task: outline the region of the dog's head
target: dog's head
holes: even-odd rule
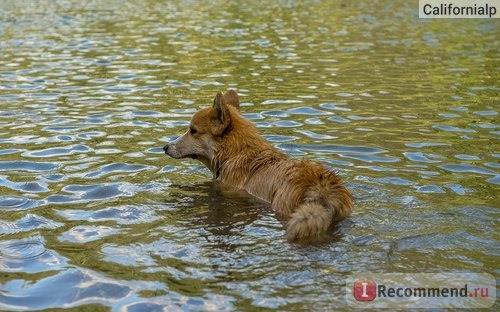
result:
[[[220,141],[232,128],[232,115],[239,114],[239,97],[235,90],[229,90],[224,93],[218,92],[213,102],[213,106],[200,109],[193,115],[188,129],[186,133],[172,142],[162,147],[166,154],[175,159],[188,158],[198,159],[211,169],[212,164],[215,152]]]

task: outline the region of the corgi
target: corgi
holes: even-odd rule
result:
[[[193,115],[187,132],[177,139],[163,147],[164,153],[175,159],[190,158],[200,160],[213,174],[214,178],[228,185],[243,189],[252,195],[269,203],[274,211],[285,218],[286,237],[289,242],[312,243],[324,239],[331,225],[350,216],[352,209],[353,197],[335,172],[318,163],[305,159],[296,160],[281,152],[261,136],[255,125],[241,115],[238,94],[233,90],[229,90],[224,93],[216,93],[212,106],[200,109]]]

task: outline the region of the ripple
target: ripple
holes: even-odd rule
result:
[[[18,272],[33,273],[54,270],[58,269],[66,265],[67,259],[58,255],[59,254],[45,248],[42,237],[31,237],[25,239],[0,241],[0,269],[5,272]]]
[[[157,192],[163,192],[166,186],[158,182],[146,183],[137,185],[126,182],[114,182],[112,183],[105,183],[88,185],[72,184],[66,186],[61,189],[65,192],[72,193],[72,195],[52,195],[47,198],[47,201],[51,203],[65,203],[72,202],[76,203],[107,199],[111,199],[124,196],[127,197],[134,196],[136,193],[146,191],[154,193]]]
[[[84,243],[101,239],[107,236],[115,234],[119,232],[119,230],[111,227],[105,226],[77,226],[65,232],[59,237],[59,241],[68,241],[76,243]]]
[[[397,169],[391,168],[375,165],[367,165],[365,166],[357,166],[360,168],[366,168],[375,171],[383,172],[386,171],[397,171]],[[353,165],[352,163],[351,165]]]
[[[464,173],[468,172],[472,173],[488,175],[496,175],[498,174],[494,171],[490,170],[480,167],[468,164],[467,164],[461,163],[463,164],[447,164],[438,166],[438,167],[451,172],[460,173]]]
[[[95,171],[89,173],[84,176],[88,178],[93,177],[100,177],[104,176],[108,174],[117,173],[130,173],[139,172],[145,170],[151,170],[155,169],[155,167],[144,165],[137,164],[117,163],[105,165]]]
[[[312,117],[310,118],[305,119],[305,123],[309,125],[321,125],[325,124],[320,118]]]
[[[266,100],[260,104],[266,105],[273,104],[294,104],[301,103],[304,101],[300,100],[288,100],[284,99],[282,100],[276,99],[268,99],[270,100]]]
[[[422,142],[420,143],[406,143],[405,145],[408,147],[420,148],[427,147],[443,146],[447,146],[451,145],[447,143],[435,142]]]
[[[47,198],[47,201],[53,203],[58,203],[77,202],[110,199],[123,196],[128,197],[132,196],[139,190],[143,189],[143,187],[138,187],[128,183],[103,183],[105,184],[83,185],[69,185],[64,187],[62,191],[71,193],[74,195],[52,195]]]
[[[292,127],[299,127],[303,125],[302,123],[296,121],[290,120],[280,120],[282,121],[277,121],[272,123],[274,126],[279,127],[285,128]]]
[[[354,96],[354,94],[346,92],[343,92],[335,94],[340,97],[350,97]]]
[[[107,208],[95,211],[75,210],[76,209],[66,210],[55,210],[59,215],[69,220],[82,220],[94,222],[107,221],[114,221],[118,224],[143,224],[152,222],[161,218],[154,213],[154,210],[149,207],[124,205],[126,206],[120,206]]]
[[[480,160],[481,158],[477,156],[465,154],[459,154],[454,156],[457,158],[463,160]]]
[[[408,186],[415,185],[416,183],[412,181],[403,178],[397,177],[386,177],[382,178],[379,178],[375,180],[378,181],[382,183],[383,184],[391,184],[401,186]]]
[[[307,153],[302,151],[297,145],[293,144],[277,144],[279,145],[275,146],[285,153],[291,155],[296,155],[294,156],[302,155],[306,155]]]
[[[497,207],[492,207],[475,205],[473,206],[463,206],[453,207],[452,209],[465,217],[466,222],[470,222],[472,223],[476,222],[482,226],[485,225],[489,225],[488,230],[494,230],[499,216],[499,212]]]
[[[482,116],[495,116],[499,113],[495,111],[475,111],[474,114]]]
[[[323,103],[319,105],[320,107],[331,110],[344,111],[351,111],[351,109],[343,106],[347,104],[339,103]]]
[[[168,298],[157,298],[145,300],[139,300],[135,302],[126,305],[122,307],[121,311],[128,312],[135,312],[148,311],[152,312],[173,311],[177,310],[180,305],[185,306],[187,311],[187,306],[180,297],[179,300],[172,299],[172,295]],[[209,310],[207,309],[201,309],[201,306],[199,310]],[[154,302],[159,299],[159,302]],[[212,303],[209,307],[212,308]],[[221,302],[220,300],[215,302]]]
[[[446,187],[455,193],[461,195],[466,195],[467,193],[474,192],[474,189],[466,188],[459,184],[449,183],[451,184],[446,184],[445,187]]]
[[[470,203],[493,203],[500,178],[499,156],[496,146],[500,133],[498,106],[492,99],[500,92],[493,79],[483,79],[498,32],[492,23],[454,25],[459,33],[477,35],[469,47],[434,28],[421,32],[410,31],[415,21],[399,17],[413,13],[410,2],[400,1],[385,10],[373,10],[367,1],[345,6],[345,12],[330,9],[326,1],[276,1],[271,7],[262,1],[243,1],[238,9],[220,9],[220,5],[195,1],[96,1],[83,8],[54,1],[38,2],[2,1],[0,7],[0,34],[8,34],[0,47],[0,310],[103,310],[124,311],[161,310],[230,311],[246,306],[250,310],[327,310],[345,305],[342,295],[345,273],[390,268],[408,272],[424,268],[439,270],[496,270],[498,209],[478,206],[455,207]],[[237,87],[244,116],[257,123],[265,138],[284,151],[338,168],[357,200],[354,215],[336,228],[334,241],[314,246],[300,247],[286,243],[283,226],[267,206],[234,200],[235,195],[218,192],[221,185],[197,183],[209,180],[209,172],[195,161],[166,158],[161,146],[186,130],[193,113],[201,106],[209,105],[216,91]],[[441,85],[420,82],[422,67]],[[428,66],[430,49],[435,60],[446,60],[439,66]],[[337,31],[326,26],[335,19]],[[450,73],[449,68],[470,70]],[[304,16],[315,16],[312,24]],[[420,103],[412,110],[408,103]],[[447,44],[447,49],[432,47]],[[370,31],[387,28],[389,32]]]
[[[158,265],[156,261],[151,256],[149,250],[144,250],[144,248],[138,248],[135,246],[120,246],[112,244],[107,244],[102,247],[101,251],[104,256],[104,260],[110,262],[117,263],[121,265],[128,266],[141,266],[154,267]]]
[[[316,133],[312,131],[306,130],[296,130],[297,133],[300,133],[310,138],[320,140],[331,139],[335,139],[336,137],[328,135]]]
[[[298,145],[285,143],[283,144],[278,144],[277,147],[286,153],[294,155],[304,155],[308,153],[304,151],[310,151],[316,153],[328,153],[337,154],[342,157],[359,160],[367,163],[380,162],[386,163],[389,162],[398,162],[400,159],[393,157],[376,156],[375,154],[386,152],[386,150],[363,146],[352,146],[330,145],[313,145],[309,144],[305,145],[297,144]]]
[[[428,249],[431,245],[432,248],[439,249],[443,250],[449,247],[454,240],[452,236],[439,233],[430,233],[426,234],[413,235],[400,238],[397,242],[395,249],[398,251],[404,251],[410,249]]]
[[[392,120],[392,118],[391,117],[375,116],[365,116],[353,115],[349,115],[348,118],[355,121],[366,120]]]
[[[116,86],[112,87],[109,87],[102,89],[108,93],[131,93],[136,91],[135,89],[131,87],[121,86]]]
[[[190,85],[186,83],[185,83],[175,80],[167,80],[169,86],[174,87],[187,87]]]
[[[216,81],[208,81],[194,80],[190,82],[190,84],[198,86],[215,86],[219,87],[224,86],[224,84]]]
[[[421,186],[417,187],[416,191],[420,193],[445,193],[445,191],[440,187],[436,185],[424,185],[426,186]]]
[[[43,242],[38,240],[17,240],[13,241],[4,241],[0,242],[1,249],[0,258],[0,262],[1,264],[3,259],[21,259],[25,260],[38,258],[46,252]]]
[[[289,109],[286,111],[290,114],[295,115],[311,115],[315,116],[324,115],[331,115],[332,113],[325,111],[317,109],[310,107],[298,107],[296,108]]]
[[[355,238],[353,241],[353,243],[358,246],[369,246],[376,242],[376,236],[372,234],[367,234],[369,235],[365,235]]]
[[[10,148],[12,149],[8,149],[0,150],[0,155],[5,155],[18,153],[24,150],[18,149]]]
[[[13,182],[11,181],[5,176],[0,175],[0,186],[3,186],[11,189],[14,190],[22,191],[34,193],[45,192],[49,191],[49,187],[48,189],[47,184],[45,181],[28,182]]]
[[[52,309],[55,307],[59,307],[67,309],[86,304],[95,303],[110,305],[119,300],[128,298],[133,289],[121,282],[103,276],[89,270],[71,268],[48,277],[42,278],[32,283],[18,283],[15,279],[4,284],[5,291],[2,294],[2,299],[0,303],[0,307],[5,309],[34,310],[39,310]],[[57,284],[57,296],[53,295]]]
[[[41,123],[41,125],[53,125],[64,124],[73,123],[77,120],[74,119],[62,118],[58,118],[54,119]]]
[[[51,162],[43,162],[21,161],[0,161],[0,171],[17,171],[15,170],[34,172],[49,171],[57,169],[60,166]]]
[[[35,214],[28,214],[19,220],[17,222],[19,228],[24,230],[41,229],[39,228],[54,229],[63,226],[63,224],[46,218]]]
[[[436,125],[432,127],[443,131],[452,132],[462,132],[471,133],[475,133],[476,131],[472,129],[466,129],[453,126],[437,125]]]
[[[343,123],[347,123],[351,122],[350,120],[339,116],[332,116],[334,117],[330,117],[327,119],[334,122]]]
[[[276,143],[288,142],[293,141],[298,139],[299,138],[295,136],[281,135],[263,135],[263,137],[267,140],[271,142]]]
[[[4,221],[0,220],[0,234],[9,234],[16,233],[20,232],[20,230],[15,223],[11,222]]]
[[[98,148],[94,150],[94,152],[96,155],[107,154],[118,154],[123,153],[123,151],[119,149],[109,148]]]
[[[461,117],[461,115],[452,113],[440,113],[439,116],[441,116],[445,118],[457,118]]]
[[[164,154],[164,151],[162,147],[151,147],[153,148],[148,148],[145,152],[149,153],[158,154]],[[152,167],[151,167],[149,168],[154,168]]]
[[[468,126],[475,127],[482,129],[491,129],[495,130],[496,129],[500,129],[500,125],[489,123],[472,123]],[[495,134],[500,134],[500,131],[490,131],[490,133]]]
[[[304,144],[302,145],[295,145],[297,149],[318,152],[342,153],[357,154],[377,154],[387,152],[387,150],[379,148],[370,147],[364,146],[359,146],[337,145],[322,145],[324,144],[318,145]],[[285,150],[288,148],[288,144],[280,144],[279,147]]]
[[[62,95],[58,93],[29,93],[25,95],[28,97],[32,97],[37,99],[38,100],[55,100]]]
[[[486,180],[486,182],[498,185],[500,185],[500,175],[497,175],[493,177]]]
[[[91,140],[98,137],[102,137],[106,135],[106,132],[100,131],[91,131],[89,132],[83,132],[78,134],[77,137],[84,140]]]
[[[128,248],[123,249],[123,246],[119,246],[114,244],[107,244],[102,248],[102,252],[105,256],[105,260],[123,265],[157,267],[158,266],[157,259],[184,259],[178,264],[183,267],[185,262],[194,262],[203,263],[204,260],[199,261],[203,256],[200,250],[196,244],[190,245],[183,244],[164,238],[159,238],[158,240],[148,243],[130,245]],[[165,268],[173,274],[177,278],[188,278],[189,274],[181,269]]]
[[[78,153],[85,153],[91,151],[92,149],[85,145],[73,145],[66,147],[49,148],[47,149],[35,151],[28,151],[22,154],[23,156],[28,157],[56,157],[61,156],[72,155]]]
[[[45,131],[57,133],[70,133],[80,129],[82,128],[78,126],[52,126],[50,127],[43,127],[42,129]]]
[[[3,196],[1,197],[0,198],[0,210],[24,210],[40,206],[45,204],[45,202],[44,201],[36,200],[31,199],[20,196]]]
[[[161,116],[161,113],[156,111],[144,111],[140,110],[138,111],[134,111],[131,113],[133,116],[144,117],[157,117]]]
[[[443,159],[446,157],[442,156],[433,154],[418,152],[404,152],[403,155],[411,161],[417,162],[434,163],[439,162],[441,161],[436,159]],[[430,159],[433,158],[435,159]]]
[[[9,234],[21,232],[26,231],[30,231],[36,229],[54,229],[59,227],[63,225],[63,224],[54,221],[34,214],[27,214],[27,215],[15,222],[5,222],[0,224],[0,234]]]
[[[270,111],[264,111],[260,114],[263,116],[278,117],[284,118],[282,117],[288,117],[289,115],[286,111],[280,110],[272,110]]]

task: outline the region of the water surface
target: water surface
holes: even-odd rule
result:
[[[419,20],[416,4],[406,1],[356,1],[252,2],[142,1],[59,1],[55,2],[3,1],[0,8],[0,310],[26,310],[72,308],[122,311],[193,310],[321,310],[344,309],[345,279],[355,272],[434,272],[465,271],[498,274],[499,123],[498,112],[498,20]],[[296,158],[311,158],[336,169],[356,197],[354,214],[332,231],[330,241],[318,246],[297,246],[286,242],[282,223],[267,205],[243,192],[211,181],[211,174],[196,161],[168,159],[160,148],[185,130],[193,113],[200,107],[209,105],[217,91],[236,87],[242,99],[242,111],[276,147]]]

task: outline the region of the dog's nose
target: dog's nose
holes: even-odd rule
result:
[[[170,144],[168,144],[164,146],[163,149],[166,153],[167,152],[169,145]]]

